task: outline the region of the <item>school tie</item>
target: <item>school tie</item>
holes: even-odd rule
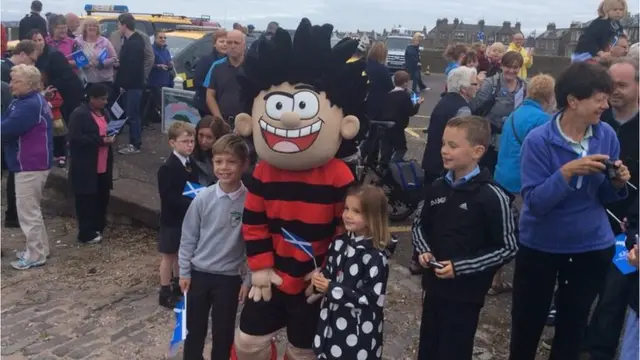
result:
[[[187,159],[185,162],[185,169],[189,172],[193,171],[192,170],[190,163],[191,162]]]

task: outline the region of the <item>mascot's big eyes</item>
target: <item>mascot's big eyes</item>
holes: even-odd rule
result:
[[[294,105],[294,99],[288,96],[284,95],[275,94],[268,97],[265,107],[267,115],[274,120],[279,120],[285,112],[289,112],[293,111]]]
[[[319,109],[319,101],[315,93],[308,91],[302,91],[295,94],[293,99],[294,101],[294,112],[298,114],[302,120],[306,120],[315,118],[318,113]]]

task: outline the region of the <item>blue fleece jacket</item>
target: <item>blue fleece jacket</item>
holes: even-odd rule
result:
[[[8,109],[1,119],[1,125],[0,132],[3,144],[3,153],[9,170],[15,172],[47,170],[51,168],[53,152],[53,142],[51,109],[46,99],[37,90],[28,94],[18,97],[10,104]]]
[[[604,173],[584,176],[580,188],[576,187],[580,182],[575,178],[567,182],[562,175],[560,169],[565,164],[579,157],[560,133],[555,121],[560,112],[550,121],[533,130],[524,141],[521,160],[522,194],[524,201],[520,222],[520,242],[525,246],[544,252],[569,254],[600,250],[614,245],[615,239],[603,205],[626,198],[628,189],[616,189],[606,177]],[[593,126],[593,135],[589,140],[588,155],[601,154],[608,155],[612,161],[619,158],[620,147],[615,132],[608,124],[601,122]]]
[[[516,194],[520,193],[521,186],[520,171],[520,167],[521,147],[527,135],[535,128],[549,121],[551,115],[545,112],[540,103],[531,99],[526,99],[521,106],[516,109],[507,119],[504,123],[500,140],[498,156],[498,161],[495,170],[494,179],[502,186],[511,193]]]

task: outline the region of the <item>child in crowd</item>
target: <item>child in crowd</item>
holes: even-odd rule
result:
[[[200,185],[207,187],[216,181],[213,171],[212,160],[212,148],[215,141],[224,135],[230,132],[230,127],[222,119],[214,117],[210,115],[205,115],[196,126],[196,139],[197,139],[191,159],[195,165],[195,170],[197,171]]]
[[[385,100],[383,120],[396,123],[383,137],[382,148],[381,163],[386,165],[390,161],[402,161],[407,151],[407,144],[405,136],[405,130],[409,123],[410,118],[419,112],[420,105],[424,102],[424,97],[419,97],[414,104],[412,97],[417,95],[409,91],[409,85],[410,75],[406,72],[401,70],[394,73],[393,80],[395,87],[392,91],[388,93]]]
[[[478,55],[476,51],[472,50],[469,50],[463,57],[460,64],[462,66],[466,66],[472,68],[477,68],[479,65]]]
[[[161,205],[160,224],[160,229],[158,237],[158,252],[162,255],[160,267],[160,281],[159,304],[169,309],[173,309],[182,295],[178,281],[178,263],[177,255],[180,244],[181,230],[183,220],[191,202],[191,198],[183,195],[186,182],[198,183],[198,175],[192,169],[189,159],[194,147],[194,129],[191,124],[180,121],[174,121],[168,131],[169,143],[173,151],[158,170],[158,185]]]
[[[424,298],[418,360],[472,359],[474,337],[485,296],[491,285],[493,276],[497,269],[514,257],[517,251],[515,226],[509,196],[505,191],[493,182],[491,175],[487,169],[480,170],[478,163],[490,143],[491,131],[487,120],[476,115],[449,119],[443,135],[443,146],[441,151],[444,167],[448,172],[445,177],[436,180],[425,191],[424,205],[415,218],[412,229],[414,245],[419,254],[419,263],[430,270],[424,272],[422,282],[426,294]]]
[[[620,350],[620,360],[637,360],[640,356],[638,340],[639,334],[639,293],[638,289],[639,285],[638,272],[636,272],[627,279],[632,284],[630,294],[629,305],[623,338]],[[639,217],[639,206],[638,197],[636,194],[636,199],[634,204],[629,210],[627,219],[626,232],[627,236],[626,245],[629,250],[628,256],[628,260],[630,264],[637,268],[639,267],[638,241]]]
[[[585,29],[579,39],[572,57],[572,61],[587,61],[596,62],[601,58],[607,58],[611,56],[610,51],[611,47],[617,42],[618,37],[624,33],[622,25],[620,21],[627,12],[627,4],[626,0],[603,0],[598,9],[598,18],[594,19]]]
[[[60,168],[64,168],[66,165],[67,141],[66,137],[67,133],[67,129],[61,110],[64,101],[59,91],[50,86],[47,75],[43,73],[42,78],[42,82],[43,94],[49,103],[51,108],[53,123],[53,132],[54,160]]]
[[[213,144],[212,151],[214,172],[219,181],[201,192],[190,205],[183,223],[181,240],[179,250],[180,286],[182,291],[187,294],[187,327],[188,333],[184,347],[184,359],[203,359],[203,351],[208,330],[208,317],[211,313],[213,343],[211,353],[211,360],[228,360],[233,342],[236,315],[238,304],[243,302],[247,295],[251,276],[246,274],[244,285],[240,276],[245,268],[246,259],[244,242],[241,234],[243,209],[247,191],[241,180],[242,175],[249,165],[249,151],[243,138],[233,134],[223,136]]]
[[[347,194],[342,218],[347,232],[334,240],[328,252],[326,264],[320,272],[314,273],[312,283],[316,290],[325,295],[321,305],[320,318],[313,345],[314,350],[319,359],[363,359],[372,360],[381,359],[382,351],[384,313],[383,309],[388,275],[388,262],[385,250],[390,241],[387,208],[388,200],[381,189],[370,185],[364,185],[350,189]]]

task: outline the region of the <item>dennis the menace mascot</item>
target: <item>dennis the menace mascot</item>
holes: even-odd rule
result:
[[[261,39],[255,49],[247,54],[243,72],[238,79],[251,115],[244,113],[235,117],[236,129],[242,136],[252,136],[259,161],[247,186],[248,190],[243,218],[243,230],[249,266],[252,272],[252,289],[242,311],[240,325],[235,337],[232,359],[245,360],[277,360],[277,352],[272,340],[277,331],[286,327],[288,342],[284,358],[290,360],[315,359],[311,344],[316,331],[319,313],[318,295],[313,293],[308,276],[322,264],[332,238],[340,232],[344,198],[354,179],[346,163],[334,157],[343,139],[352,139],[359,131],[359,119],[351,114],[359,109],[366,96],[367,79],[361,66],[352,66],[346,63],[357,47],[357,40],[346,40],[331,48],[330,40],[333,29],[332,25],[312,26],[308,19],[302,19],[293,40],[287,31],[279,29],[271,40]]]

